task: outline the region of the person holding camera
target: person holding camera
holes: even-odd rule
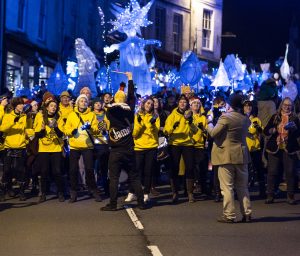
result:
[[[12,178],[16,177],[18,183],[20,188],[19,193],[19,198],[21,202],[26,200],[25,190],[26,174],[26,158],[27,128],[27,115],[23,112],[24,106],[24,100],[20,97],[16,97],[11,100],[11,108],[12,110],[8,113],[4,114],[0,128],[0,132],[3,132],[4,136],[4,146],[5,150],[4,163],[4,170],[1,182],[1,198],[0,196],[1,201],[5,200],[5,195],[8,190],[9,195],[14,195],[12,188]]]
[[[250,157],[246,142],[246,138],[250,121],[246,116],[242,114],[243,104],[242,106],[243,97],[238,94],[232,94],[229,98],[226,113],[222,114],[215,125],[213,123],[213,119],[209,116],[207,130],[209,134],[214,140],[211,155],[212,164],[218,166],[218,175],[223,196],[223,215],[218,220],[218,222],[225,223],[234,223],[236,218],[234,195],[234,189],[236,190],[240,206],[241,213],[243,216],[242,222],[250,222],[252,212],[248,187],[248,165],[250,161]]]
[[[213,101],[213,105],[211,110],[207,112],[207,118],[212,119],[213,126],[214,124],[215,126],[217,122],[222,113],[225,113],[226,109],[226,104],[225,99],[221,96],[217,96]],[[214,197],[215,195],[214,201],[216,202],[220,202],[222,198],[221,192],[220,183],[218,176],[218,166],[216,165],[212,165],[213,175],[213,179]],[[213,140],[211,137],[208,137],[208,146],[210,150],[212,148]]]
[[[264,199],[266,195],[265,192],[265,178],[263,166],[262,161],[261,138],[262,133],[263,129],[261,121],[257,116],[257,111],[253,107],[253,102],[247,99],[243,103],[243,110],[244,114],[248,117],[251,122],[251,124],[248,129],[248,133],[246,139],[247,144],[250,154],[251,158],[251,162],[249,165],[249,186],[253,186],[256,180],[258,181],[259,185],[259,196]]]
[[[141,104],[140,111],[135,115],[134,124],[134,128],[132,134],[134,141],[134,147],[136,162],[136,166],[137,170],[140,174],[141,180],[144,187],[144,202],[146,203],[150,200],[149,196],[151,187],[153,170],[157,155],[158,139],[158,134],[160,126],[160,119],[158,113],[154,113],[154,103],[152,98],[146,97]],[[130,197],[132,193],[128,193],[128,197]]]
[[[300,149],[297,139],[300,137],[300,123],[299,119],[294,111],[294,103],[290,98],[286,97],[282,101],[278,109],[276,114],[273,115],[264,129],[264,134],[270,137],[266,145],[266,150],[268,154],[268,163],[267,186],[267,198],[265,202],[266,204],[270,204],[274,202],[274,194],[276,183],[278,183],[279,170],[280,166],[283,166],[287,184],[287,203],[293,205],[297,203],[294,197],[295,191],[295,180],[296,176],[295,169],[295,163],[297,160],[297,153]]]
[[[41,203],[46,201],[47,180],[49,179],[49,166],[51,166],[51,171],[57,187],[58,198],[60,202],[64,202],[64,188],[63,179],[61,171],[62,151],[62,147],[63,143],[62,139],[63,135],[63,129],[64,123],[62,119],[58,113],[58,103],[53,99],[45,103],[43,110],[36,115],[33,126],[34,127],[35,135],[38,139],[38,152],[36,161],[37,161],[40,168],[40,173],[41,177],[40,182],[40,194],[38,202]]]
[[[208,167],[208,154],[206,146],[207,136],[206,127],[207,129],[207,120],[204,114],[203,108],[200,99],[196,97],[192,97],[189,101],[190,106],[193,113],[193,121],[195,125],[198,129],[197,128],[197,133],[193,135],[194,146],[195,162],[195,171],[196,191],[202,194],[207,195],[210,193],[208,187],[207,181]]]
[[[185,172],[186,184],[188,195],[188,199],[190,203],[194,202],[193,190],[194,188],[194,149],[192,136],[197,132],[198,128],[194,125],[193,120],[193,114],[189,107],[189,102],[185,95],[181,95],[178,103],[178,107],[173,110],[166,120],[164,132],[169,139],[169,151],[172,164],[172,167],[170,171],[170,180],[172,192],[172,203],[178,203],[178,177],[180,160],[182,155],[184,161],[185,167]]]
[[[69,172],[70,180],[70,198],[69,202],[73,203],[77,201],[78,172],[79,172],[79,159],[82,154],[85,169],[85,176],[87,185],[89,190],[97,202],[102,201],[100,194],[97,188],[94,173],[94,163],[93,158],[94,140],[93,135],[99,134],[98,123],[95,113],[92,112],[88,106],[89,102],[88,97],[84,94],[80,94],[76,100],[74,111],[70,113],[68,117],[65,125],[64,130],[65,135],[69,137],[70,153],[69,162],[70,174]]]

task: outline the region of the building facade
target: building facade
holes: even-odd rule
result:
[[[179,65],[182,53],[188,50],[193,50],[199,58],[214,62],[219,62],[221,51],[222,17],[222,12],[223,0],[156,0],[152,8],[150,9],[149,18],[154,24],[143,31],[146,38],[155,38],[162,41],[162,45],[161,49],[157,51],[158,60],[167,63],[177,66]]]
[[[87,44],[101,61],[103,57],[103,46],[118,41],[124,41],[123,34],[107,35],[109,25],[107,21],[114,18],[110,11],[110,4],[114,3],[123,7],[128,4],[130,0],[1,0],[2,13],[1,24],[5,24],[5,28],[0,31],[0,39],[1,49],[0,60],[2,68],[1,93],[7,88],[12,91],[16,86],[30,87],[39,84],[50,76],[56,63],[60,61],[64,67],[66,60],[71,58],[75,60],[74,47],[75,38],[83,38]],[[222,0],[156,0],[150,10],[148,18],[154,24],[142,30],[144,38],[158,39],[162,41],[162,48],[154,50],[156,55],[157,63],[163,65],[179,66],[182,53],[188,50],[193,50],[201,59],[218,62],[220,58],[222,22]],[[103,32],[104,28],[101,24],[97,6],[102,8],[105,14],[106,21],[106,34],[103,39]],[[147,4],[150,0],[139,0],[141,6]]]
[[[100,6],[101,1],[95,0],[89,0],[85,1],[79,0],[1,0],[5,2],[5,29],[1,36],[4,38],[4,48],[2,65],[5,69],[3,81],[1,85],[1,90],[4,91],[6,86],[10,91],[17,86],[30,87],[40,83],[48,78],[52,72],[55,65],[58,61],[64,63],[67,58],[74,57],[74,42],[76,38],[83,38],[88,46],[95,52],[99,52],[99,49],[103,47],[103,41],[101,41],[100,21],[97,6]]]

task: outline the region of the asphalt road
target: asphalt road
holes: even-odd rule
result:
[[[109,255],[113,256],[152,255],[147,246],[152,245],[156,246],[162,255],[174,256],[213,255],[300,255],[300,194],[297,195],[299,205],[293,206],[286,204],[284,198],[278,200],[272,205],[265,205],[262,200],[253,200],[254,219],[253,223],[247,223],[225,224],[216,222],[216,218],[221,215],[222,203],[216,203],[211,200],[200,200],[193,204],[189,203],[183,198],[178,205],[170,205],[170,194],[163,194],[152,201],[152,207],[144,211],[133,209],[144,228],[143,230],[138,230],[129,217],[126,210],[120,210],[116,212],[100,212],[100,207],[106,204],[108,200],[98,203],[87,197],[83,197],[79,202],[72,204],[67,202],[59,203],[55,197],[41,204],[36,204],[37,198],[31,198],[25,202],[21,202],[16,199],[10,199],[0,203],[0,256],[7,256],[92,256]],[[124,198],[119,199],[121,206]]]

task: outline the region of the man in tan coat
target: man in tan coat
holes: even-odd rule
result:
[[[236,218],[234,202],[234,189],[236,190],[238,197],[241,212],[243,216],[242,222],[251,222],[251,207],[248,186],[248,165],[250,158],[246,142],[246,137],[250,123],[249,119],[242,114],[242,103],[243,99],[241,95],[232,94],[229,98],[227,108],[227,112],[222,114],[218,120],[217,124],[213,126],[212,121],[208,116],[208,132],[214,140],[211,156],[212,164],[219,166],[218,175],[222,192],[224,198],[223,203],[223,216],[217,221],[225,223],[234,223]]]

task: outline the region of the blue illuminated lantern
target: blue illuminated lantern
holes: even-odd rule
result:
[[[130,65],[134,67],[138,67],[145,62],[145,53],[143,47],[142,48],[139,44],[139,40],[136,39],[138,38],[131,38],[125,47],[125,52],[127,60]]]
[[[189,56],[187,58],[182,64],[180,68],[180,77],[181,81],[185,84],[194,85],[198,83],[200,79],[202,74],[201,69],[202,69],[201,64],[196,55],[195,55],[192,51]]]
[[[17,86],[15,87],[16,91],[16,95],[17,97],[26,96],[27,98],[31,98],[31,92],[29,88],[28,87],[18,86]]]
[[[47,81],[47,90],[56,96],[60,95],[62,92],[67,90],[68,86],[68,79],[64,72],[63,71],[61,64],[58,62],[56,65],[54,70]]]

